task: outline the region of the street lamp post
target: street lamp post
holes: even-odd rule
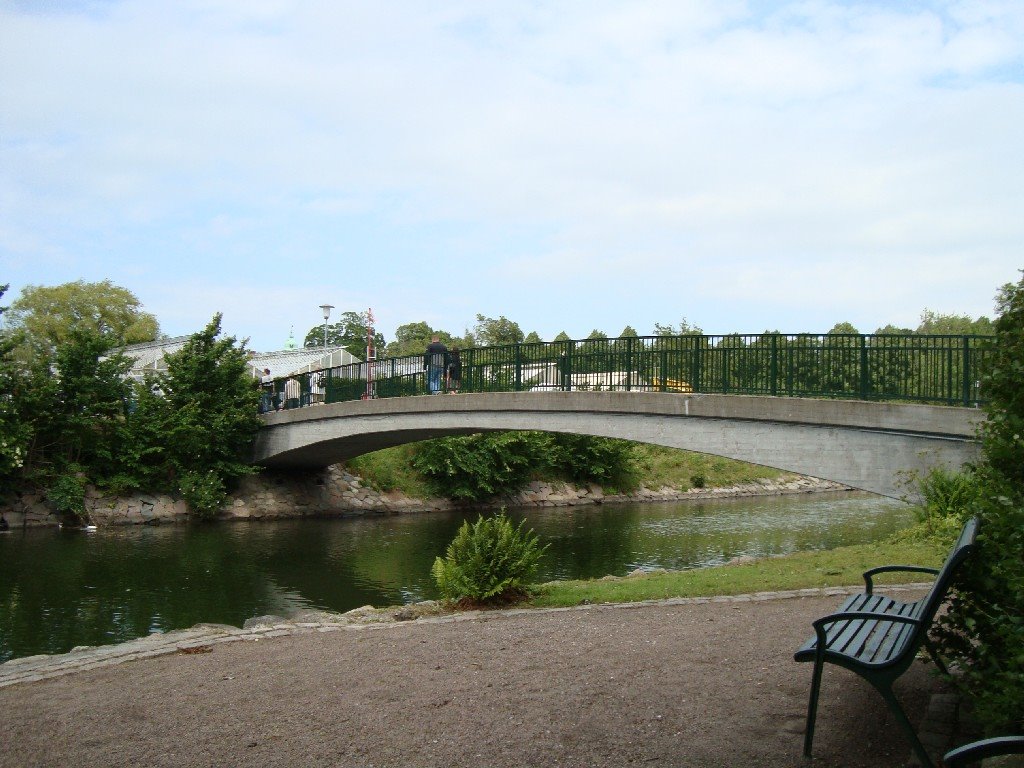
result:
[[[324,323],[324,341],[325,353],[327,347],[328,321],[330,314],[332,308],[333,310],[333,305],[328,304],[319,305],[323,313]]]

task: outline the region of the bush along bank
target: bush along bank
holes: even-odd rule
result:
[[[534,481],[518,492],[500,495],[485,502],[457,502],[444,498],[416,498],[397,491],[378,491],[342,465],[333,465],[320,472],[265,472],[243,478],[218,516],[218,520],[248,520],[434,512],[461,509],[497,509],[503,507],[562,507],[594,504],[693,500],[851,490],[834,482],[788,474],[724,486],[681,489],[669,486],[651,488],[642,485],[628,493],[606,492],[600,485]],[[165,494],[139,493],[115,497],[102,495],[90,486],[85,493],[85,519],[98,526],[152,524],[185,522],[191,518],[183,500]],[[11,528],[57,526],[64,520],[52,503],[40,491],[15,495],[1,511]]]

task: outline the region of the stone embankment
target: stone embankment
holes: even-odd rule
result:
[[[274,519],[445,511],[461,507],[446,499],[416,499],[394,492],[380,492],[365,485],[361,478],[348,472],[339,464],[318,472],[300,473],[266,472],[245,478],[221,515],[224,520]],[[656,489],[641,488],[630,494],[607,494],[598,486],[577,487],[566,483],[531,483],[522,492],[500,498],[485,506],[528,506],[549,507],[612,503],[673,501],[792,494],[850,489],[830,481],[787,475],[776,479],[758,481],[726,488]],[[90,489],[86,498],[86,510],[90,522],[99,526],[149,524],[183,522],[189,517],[184,502],[166,495],[138,494],[127,497],[108,497]],[[41,494],[25,493],[0,510],[12,528],[21,527],[57,526],[61,520]]]

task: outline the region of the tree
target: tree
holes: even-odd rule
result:
[[[924,334],[955,335],[991,335],[994,331],[993,322],[987,317],[981,316],[975,320],[966,315],[942,314],[926,309],[922,312],[920,323],[915,333]]]
[[[536,331],[532,331],[526,335],[524,342],[528,344],[539,344],[544,343],[542,339]]]
[[[892,324],[888,324],[875,330],[875,335],[908,335],[914,332],[911,328],[899,327]]]
[[[348,311],[342,313],[340,319],[336,322],[327,326],[327,346],[341,346],[358,359],[363,361],[367,355],[367,340],[368,332],[367,317],[365,313]],[[310,329],[304,338],[304,347],[309,348],[324,347],[324,325],[319,325]],[[385,340],[382,334],[375,330],[374,337],[374,345],[378,353],[382,353],[385,347]]]
[[[631,326],[627,325],[622,331],[619,336],[621,338],[637,338],[638,334],[636,330]]]
[[[423,321],[400,325],[396,330],[396,337],[394,341],[387,345],[385,352],[386,357],[398,357],[422,355],[435,332],[444,344],[449,347],[453,345],[466,346],[459,338],[445,331],[433,329],[429,324]]]
[[[683,317],[677,327],[671,324],[663,325],[659,323],[655,323],[653,334],[659,336],[703,335],[703,330],[698,326],[690,324],[687,318]]]
[[[50,356],[59,345],[69,340],[73,330],[87,328],[107,340],[112,347],[155,340],[160,329],[155,317],[141,310],[141,302],[129,291],[105,280],[97,283],[78,281],[50,287],[28,285],[10,308],[9,320],[11,327],[22,332],[29,354],[40,357]]]
[[[0,322],[0,499],[15,488],[27,455],[32,434],[30,426],[23,420],[20,405],[20,395],[24,388],[22,367],[17,364],[12,354],[17,342]],[[0,299],[5,294],[9,286],[4,284],[0,289]],[[0,306],[0,317],[8,308]]]
[[[122,423],[128,409],[132,386],[126,375],[132,364],[131,359],[111,349],[112,339],[86,326],[73,330],[67,339],[56,350],[52,392],[47,394],[48,406],[37,413],[35,426],[36,442],[32,462],[37,465],[46,465],[56,474],[82,471],[91,479],[104,476],[117,462]]]
[[[1024,277],[1015,285],[1004,285],[997,298],[997,318],[994,324],[995,338],[981,384],[987,418],[980,431],[983,459],[973,470],[980,491],[970,513],[981,518],[976,551],[961,570],[956,591],[937,633],[942,649],[958,658],[964,674],[956,679],[973,700],[975,716],[992,734],[1014,732],[1024,727],[1021,704],[1024,700],[1024,439],[1024,387],[1020,386],[1024,369]]]
[[[828,335],[835,335],[848,334],[855,335],[859,334],[858,329],[849,322],[841,322],[836,324],[828,331]]]
[[[487,317],[481,314],[476,314],[477,321],[472,332],[473,337],[479,346],[497,346],[508,345],[523,342],[525,337],[523,332],[518,324],[502,316],[496,319]]]
[[[572,340],[570,336],[563,330],[554,337],[553,341],[558,342],[567,342]]]
[[[258,414],[259,392],[251,379],[244,342],[239,345],[234,337],[221,338],[221,316],[218,312],[203,331],[194,334],[182,349],[166,357],[167,371],[151,378],[138,392],[138,405],[128,422],[131,452],[123,457],[124,473],[120,482],[138,487],[162,486],[167,489],[179,491],[194,513],[201,518],[213,517],[225,502],[227,488],[240,477],[253,471],[247,453],[261,424]]]

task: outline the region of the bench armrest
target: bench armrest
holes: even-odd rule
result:
[[[888,572],[908,572],[927,573],[933,575],[937,575],[940,571],[936,568],[922,566],[908,565],[886,565],[870,569],[863,574],[867,594],[873,594],[873,584],[872,577],[877,574]]]
[[[852,620],[868,620],[879,622],[899,623],[911,625],[920,625],[920,619],[907,616],[875,613],[860,611],[853,611],[849,612],[839,612],[827,615],[814,621],[813,626],[817,636],[817,652],[822,654],[827,646],[827,638],[826,627],[837,622]]]
[[[957,748],[947,753],[943,759],[943,764],[951,768],[956,768],[986,758],[1000,755],[1019,754],[1024,754],[1024,736],[1004,736],[977,741]]]

